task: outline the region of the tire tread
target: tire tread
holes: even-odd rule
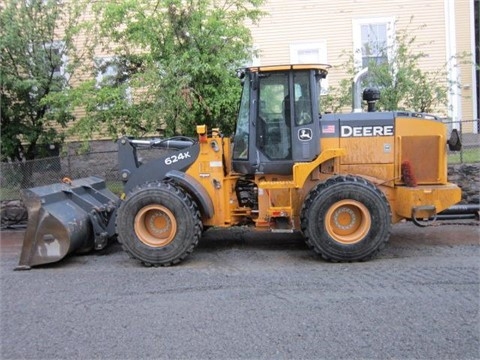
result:
[[[136,187],[129,192],[126,199],[132,198],[141,192],[150,189],[163,189],[172,193],[179,198],[182,202],[186,204],[189,212],[194,220],[194,225],[193,236],[187,249],[178,256],[168,261],[164,261],[157,263],[150,261],[145,261],[131,251],[121,240],[121,236],[118,236],[118,241],[121,245],[123,250],[127,253],[129,257],[140,261],[145,267],[166,267],[175,265],[181,262],[190,255],[198,244],[201,236],[203,227],[202,225],[200,212],[198,206],[189,194],[176,184],[166,181],[154,181]],[[123,210],[123,206],[127,203],[123,201],[118,210],[119,214]],[[117,215],[116,228],[117,230],[123,226],[118,223],[118,217]]]
[[[312,204],[320,195],[323,192],[334,185],[353,183],[372,191],[388,206],[388,212],[385,216],[390,219],[392,216],[391,209],[384,193],[376,186],[374,184],[359,176],[349,175],[343,175],[330,178],[324,182],[319,184],[310,191],[307,195],[302,206],[301,213],[301,229],[308,247],[324,259],[331,262],[341,262],[364,261],[368,261],[377,255],[386,245],[389,240],[391,232],[391,228],[389,225],[387,234],[383,240],[374,250],[358,259],[353,260],[336,258],[319,249],[310,233],[308,214]]]

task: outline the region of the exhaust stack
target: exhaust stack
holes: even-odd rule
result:
[[[362,112],[362,95],[361,82],[368,74],[368,67],[364,68],[356,74],[353,80],[352,85],[352,109],[354,113]]]

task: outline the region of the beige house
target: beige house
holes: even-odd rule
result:
[[[447,69],[450,80],[462,84],[461,88],[455,88],[449,95],[449,105],[447,109],[439,109],[438,115],[457,121],[465,120],[464,132],[480,133],[478,122],[470,121],[479,118],[479,74],[474,65],[474,55],[479,42],[478,25],[479,0],[339,0],[335,1],[319,0],[267,0],[263,8],[267,14],[257,25],[250,25],[255,49],[258,50],[258,57],[252,60],[253,65],[291,64],[298,63],[326,63],[336,66],[345,62],[346,57],[341,55],[346,52],[355,53],[355,64],[360,69],[370,58],[379,56],[374,51],[366,52],[365,43],[371,47],[392,45],[399,29],[413,29],[417,44],[421,44],[421,51],[429,55],[422,60],[421,67],[427,70]],[[108,64],[112,57],[107,53],[98,51],[95,58],[95,66],[103,65],[103,70],[97,74],[96,79],[99,84],[107,76],[118,70]],[[348,76],[341,68],[335,68],[330,71],[326,84],[326,90]],[[456,54],[470,54],[466,62],[457,61]],[[77,41],[81,43],[88,40],[81,36]],[[82,116],[80,109],[77,115]]]
[[[317,0],[267,0],[264,10],[269,14],[258,24],[251,26],[254,44],[260,55],[252,61],[256,65],[262,65],[317,62],[339,65],[345,62],[345,56],[341,57],[342,52],[349,51],[354,53],[355,63],[360,69],[367,59],[378,55],[373,51],[367,52],[365,44],[373,48],[380,42],[391,46],[397,30],[407,28],[415,31],[416,43],[428,57],[422,60],[420,66],[427,70],[439,69],[447,67],[449,79],[460,83],[462,88],[453,90],[449,95],[449,108],[444,110],[443,116],[447,116],[455,121],[478,119],[478,72],[476,73],[474,64],[475,44],[479,41],[475,37],[475,11],[478,11],[478,4],[474,5],[474,0],[339,0],[335,1]],[[334,85],[342,78],[346,78],[347,74],[338,69],[329,73],[328,84]],[[456,54],[469,53],[470,63],[462,63],[456,59]],[[479,132],[478,126],[469,121],[469,129],[464,127],[464,131]]]

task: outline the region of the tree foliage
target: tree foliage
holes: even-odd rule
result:
[[[87,43],[78,46],[78,35],[83,31],[87,31],[81,18],[85,8],[78,2],[58,2],[54,0],[7,0],[2,3],[0,15],[0,65],[1,85],[0,89],[1,101],[1,150],[2,160],[19,161],[23,159],[29,160],[41,155],[42,146],[62,142],[63,138],[62,128],[74,118],[72,106],[66,91],[70,84],[70,80],[88,53],[89,47]]]
[[[256,22],[263,14],[258,8],[264,0],[131,0],[115,1],[111,0],[95,3],[96,22],[99,26],[99,34],[104,40],[104,52],[115,55],[108,59],[114,72],[105,78],[103,84],[96,81],[85,83],[78,90],[81,95],[74,98],[82,100],[77,104],[86,108],[86,115],[77,123],[76,131],[88,137],[94,132],[102,132],[114,137],[127,134],[136,136],[161,130],[165,135],[181,134],[193,135],[196,124],[205,124],[210,127],[219,127],[226,133],[233,132],[240,90],[239,82],[235,75],[235,69],[245,64],[251,57],[251,36],[246,21]],[[102,70],[97,67],[94,71],[98,72]]]
[[[414,31],[408,27],[397,32],[393,45],[384,47],[381,51],[388,60],[384,62],[371,61],[368,65],[368,75],[361,85],[365,87],[374,87],[379,88],[381,95],[377,105],[378,110],[405,110],[430,113],[443,111],[447,108],[448,94],[452,87],[459,85],[447,82],[446,64],[443,68],[426,70],[420,67],[420,61],[429,55],[421,50],[422,46],[418,42]],[[323,99],[323,107],[324,111],[338,112],[352,104],[352,82],[355,75],[360,69],[355,65],[354,54],[343,53],[348,59],[337,68],[347,69],[348,77],[340,81],[339,86],[331,88],[328,95]]]

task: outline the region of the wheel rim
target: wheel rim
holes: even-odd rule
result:
[[[343,200],[333,204],[328,211],[326,215],[326,229],[329,235],[336,241],[343,244],[353,244],[361,241],[366,235],[371,227],[371,218],[370,213],[366,207],[360,202],[353,200]]]
[[[173,214],[170,210],[163,206],[155,204],[156,205],[149,205],[142,208],[137,214],[135,218],[134,225],[135,232],[141,242],[152,247],[162,247],[170,243],[175,236],[177,228],[177,222]]]

